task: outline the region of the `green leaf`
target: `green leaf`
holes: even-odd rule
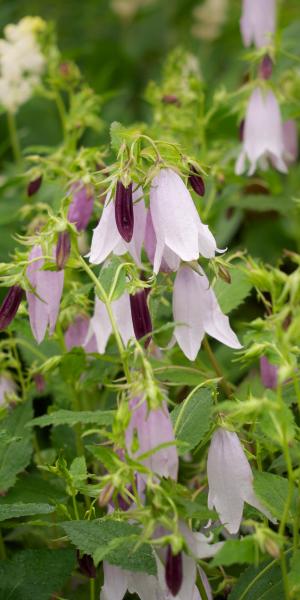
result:
[[[282,580],[282,574],[281,569],[277,561],[270,561],[272,562],[263,563],[257,567],[248,567],[242,574],[233,590],[227,600],[283,600],[284,596],[284,592]]]
[[[238,307],[247,297],[249,295],[252,288],[252,284],[249,280],[247,274],[238,267],[230,268],[231,283],[229,284],[220,279],[218,279],[214,287],[215,292],[221,308],[225,314],[229,314],[234,309]]]
[[[87,468],[85,458],[84,456],[79,456],[81,457],[77,457],[73,460],[69,470],[72,477],[73,481],[75,487],[80,487],[80,486],[87,478]]]
[[[80,376],[85,370],[87,365],[87,361],[86,354],[82,348],[74,348],[69,352],[64,355],[61,360],[60,367],[60,372],[62,377],[64,381],[77,381]]]
[[[111,519],[98,519],[91,521],[75,521],[62,523],[62,526],[71,541],[81,552],[92,555],[96,564],[104,559],[111,564],[133,571],[140,571],[155,575],[156,573],[156,564],[153,552],[151,546],[147,544],[141,544],[135,551],[135,544],[139,541],[141,533],[141,529],[134,525],[124,522]]]
[[[205,436],[209,430],[211,424],[213,404],[211,393],[208,389],[202,388],[191,394],[179,405],[171,412],[171,418],[173,425],[176,439],[186,444],[182,447],[178,447],[179,454],[183,454],[187,451],[195,447]]]
[[[40,473],[27,473],[21,475],[15,485],[4,497],[0,497],[0,508],[2,504],[28,503],[38,503],[45,504],[49,503],[54,504],[65,503],[67,496],[63,482],[52,475],[43,473],[43,477]]]
[[[24,469],[29,464],[32,452],[31,435],[30,430],[26,429],[26,424],[32,417],[32,405],[28,402],[17,407],[1,422],[0,451],[0,490],[5,491],[14,485],[18,473]]]
[[[91,446],[93,445],[87,445],[86,447],[93,455],[96,459],[102,463],[107,470],[111,472],[115,470],[121,466],[121,461],[119,457],[115,453],[112,449],[104,446],[97,445]]]
[[[116,300],[124,293],[126,286],[126,276],[124,268],[123,263],[119,257],[114,255],[109,262],[105,263],[102,267],[99,276],[99,280],[110,300],[111,301]]]
[[[221,566],[226,566],[234,564],[240,564],[247,563],[251,564],[256,562],[257,557],[256,544],[254,539],[252,536],[248,536],[240,540],[229,540],[225,542],[223,546],[218,552],[215,556],[211,564],[212,567]]]
[[[55,511],[55,507],[48,504],[36,503],[20,503],[14,504],[4,504],[0,505],[0,521],[4,521],[4,520],[26,516],[42,514],[48,514]]]
[[[259,426],[264,436],[268,436],[273,441],[280,445],[284,442],[284,437],[288,442],[294,439],[295,431],[295,423],[293,414],[287,405],[282,402],[278,402],[276,395],[271,390],[267,390],[266,394],[269,399],[273,401],[274,408],[272,407],[267,411],[262,412],[259,416]]]
[[[290,591],[294,596],[296,598],[296,594],[300,592],[300,551],[298,548],[293,555],[291,559],[291,568],[289,573],[288,576]]]
[[[288,480],[278,475],[265,472],[255,472],[254,477],[254,490],[257,496],[264,506],[270,510],[270,511],[276,518],[281,519],[283,514],[288,494],[289,485]],[[291,503],[288,513],[287,518],[290,523],[297,516],[297,494],[295,491]]]
[[[0,563],[0,597],[7,600],[49,600],[54,593],[59,593],[62,587],[70,575],[75,566],[76,560],[75,552],[70,549],[60,549],[56,550],[40,549],[35,550],[26,550],[16,553],[11,560],[2,560]]]
[[[154,369],[155,376],[161,381],[168,382],[178,385],[180,384],[183,385],[194,386],[198,385],[201,381],[202,376],[200,371],[194,368],[190,367],[186,367],[178,365],[168,365],[160,367]]]
[[[45,416],[38,417],[30,421],[29,426],[37,426],[43,427],[51,425],[55,426],[66,425],[73,426],[79,423],[85,424],[110,425],[112,424],[114,416],[114,411],[72,411],[61,409]]]

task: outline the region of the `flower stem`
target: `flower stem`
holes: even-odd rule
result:
[[[90,578],[90,600],[95,600],[95,580],[94,578]]]
[[[21,162],[22,158],[20,145],[16,126],[16,122],[14,114],[10,112],[7,112],[7,119],[10,142],[14,158],[14,159],[17,164]]]
[[[205,350],[212,365],[216,373],[221,379],[220,384],[223,389],[225,393],[228,397],[231,397],[232,393],[232,389],[230,384],[225,379],[219,364],[215,357],[207,338],[205,337],[203,341],[203,345]]]

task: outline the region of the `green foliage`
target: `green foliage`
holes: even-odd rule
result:
[[[102,286],[108,297],[111,302],[118,299],[124,292],[126,285],[126,276],[123,264],[118,256],[113,256],[111,260],[103,265],[100,272],[99,276],[99,280]]]
[[[79,423],[84,424],[110,425],[113,421],[114,413],[113,411],[82,411],[78,412],[61,409],[50,414],[33,419],[29,424],[31,426],[36,426],[45,427],[50,425],[55,426],[65,425],[74,426]]]
[[[54,511],[54,507],[49,504],[33,503],[20,503],[14,504],[4,504],[0,505],[0,521],[26,516],[36,515],[43,514],[48,514]]]
[[[229,540],[225,542],[223,546],[218,552],[214,558],[212,562],[212,566],[228,566],[234,564],[244,564],[246,563],[251,564],[257,562],[257,550],[255,541],[253,537],[248,536],[240,540]]]
[[[287,479],[271,473],[263,472],[256,472],[254,479],[254,489],[257,496],[266,508],[268,508],[274,517],[281,519],[284,511],[287,499],[289,487],[289,483]],[[289,522],[292,522],[295,518],[297,514],[297,492],[294,490],[291,504],[288,511],[287,518]]]
[[[273,562],[264,563],[256,567],[250,567],[243,572],[229,597],[229,600],[255,600],[281,600],[284,596],[282,577],[279,563],[276,561],[271,561]]]
[[[32,409],[30,403],[29,402],[19,406],[4,419],[1,424],[0,451],[0,490],[5,491],[14,485],[18,474],[29,464],[32,452],[31,437],[31,432],[26,426],[32,417]]]
[[[211,391],[206,389],[198,389],[195,393],[191,393],[183,402],[172,411],[171,416],[175,434],[177,440],[184,443],[177,449],[181,455],[192,449],[198,444],[204,440],[209,430],[212,420],[212,415],[213,403]]]
[[[216,282],[214,289],[222,310],[226,315],[240,306],[250,294],[252,288],[252,284],[244,270],[238,267],[235,267],[230,270],[231,283],[227,283],[220,279]]]

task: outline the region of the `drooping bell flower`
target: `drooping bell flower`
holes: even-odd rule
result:
[[[153,265],[155,255],[157,242],[152,220],[151,213],[150,209],[147,211],[146,226],[145,231],[144,246],[149,260]],[[180,263],[180,257],[171,250],[165,246],[159,270],[162,272],[176,271],[179,267]]]
[[[131,419],[127,428],[125,436],[127,451],[132,458],[138,460],[138,457],[154,449],[162,444],[170,442],[175,442],[173,428],[166,402],[163,403],[161,408],[148,410],[147,402],[138,397],[130,400]],[[149,457],[142,460],[142,464],[149,468],[154,473],[162,477],[169,477],[176,480],[178,472],[178,457],[175,443],[171,445],[157,450]],[[133,442],[136,434],[138,442],[138,449],[133,448]],[[143,473],[140,477],[144,478]]]
[[[269,44],[275,31],[276,21],[276,5],[275,0],[242,0],[242,14],[240,24],[242,38],[245,46],[248,47],[253,43],[257,48],[261,48]]]
[[[146,289],[138,290],[135,294],[130,294],[130,304],[133,327],[136,339],[138,340],[144,337],[144,336],[148,336],[145,342],[145,347],[147,347],[152,339],[150,335],[152,331],[152,323],[149,309],[148,307]]]
[[[78,182],[74,183],[71,187],[72,200],[69,207],[68,214],[68,218],[69,222],[74,223],[78,232],[82,231],[86,229],[92,215],[94,203],[94,197],[93,190],[91,186],[86,184],[79,180]]]
[[[196,209],[191,196],[183,181],[176,172],[168,168],[163,168],[153,180],[150,191],[150,208],[153,225],[156,237],[156,246],[154,260],[154,272],[158,273],[166,248],[170,250],[182,260],[187,261],[197,260],[200,254],[208,259],[214,257],[217,249],[215,240],[208,227],[202,223]]]
[[[35,194],[37,193],[41,186],[43,177],[41,174],[40,176],[33,180],[29,182],[28,186],[27,187],[27,193],[28,197],[30,197]]]
[[[262,356],[260,359],[260,373],[262,382],[265,387],[272,389],[276,389],[278,380],[278,366],[271,364],[266,356]]]
[[[14,318],[18,310],[20,304],[23,297],[24,292],[20,286],[15,285],[10,288],[3,301],[0,308],[0,330],[5,329],[11,322]]]
[[[294,120],[291,119],[284,122],[282,127],[283,135],[284,153],[284,157],[285,163],[289,165],[295,163],[298,157],[298,134],[297,125]]]
[[[190,173],[188,179],[189,183],[194,191],[200,196],[204,196],[205,192],[205,186],[204,181],[202,177],[198,171],[194,166],[195,165],[191,165],[190,169]]]
[[[91,336],[88,342],[86,342],[87,337],[90,325],[90,319],[84,315],[78,315],[74,320],[69,326],[65,333],[64,338],[65,344],[68,351],[75,347],[83,347],[87,353],[97,352],[97,346],[95,334]]]
[[[134,572],[126,571],[116,566],[110,564],[105,561],[103,562],[104,582],[100,595],[100,600],[123,600],[127,590],[132,594],[137,594],[140,600],[168,600],[167,596],[162,595],[158,580],[154,575],[149,575],[142,572]]]
[[[63,232],[59,233],[58,239],[56,247],[56,265],[58,270],[62,270],[65,266],[68,259],[70,255],[71,247],[71,240],[68,231]]]
[[[168,545],[167,552],[165,568],[165,578],[167,586],[173,596],[177,595],[182,585],[183,575],[183,568],[182,553],[180,552],[175,555],[173,554],[172,549],[170,545]]]
[[[28,303],[30,323],[33,335],[39,344],[43,340],[48,326],[49,326],[49,334],[52,335],[56,324],[63,287],[64,279],[64,271],[57,271],[43,270],[44,260],[41,246],[34,246],[29,256],[29,261],[33,261],[28,265],[26,273],[28,278],[35,293],[26,291],[26,295]]]
[[[81,556],[79,551],[77,549],[77,559],[79,567],[81,572],[89,578],[96,578],[97,574],[97,573],[92,556],[88,555],[89,554],[84,554]]]
[[[181,349],[189,360],[195,360],[200,348],[203,337],[206,333],[219,341],[232,348],[237,349],[242,347],[236,335],[231,328],[228,317],[222,313],[213,289],[212,289],[206,276],[199,266],[197,272],[187,266],[181,267],[176,276],[173,293],[173,311],[174,321],[177,323],[174,332],[174,336]]]
[[[264,170],[268,168],[268,159],[276,169],[283,173],[287,173],[287,168],[284,158],[284,146],[281,116],[278,103],[272,91],[268,91],[265,95],[259,88],[256,88],[251,95],[246,112],[243,139],[243,147],[236,163],[235,170],[236,174],[240,175],[246,170],[246,158],[250,164],[248,175],[253,175],[258,166]]]
[[[129,252],[137,264],[141,267],[141,251],[144,238],[147,213],[145,207],[142,190],[139,188],[133,191],[133,204],[134,226],[132,240],[128,243],[123,239],[117,227],[115,215],[115,206],[113,201],[107,196],[101,218],[93,233],[91,248],[89,255],[90,262],[94,264],[101,264],[112,253],[119,255]]]
[[[272,60],[268,54],[266,54],[263,58],[260,65],[259,70],[259,74],[262,79],[269,80],[272,75],[273,68],[273,64]]]
[[[112,328],[105,304],[96,296],[95,301],[94,314],[90,321],[90,323],[84,347],[92,338],[93,334],[96,338],[97,352],[102,355],[105,351],[107,343],[112,332]],[[126,293],[119,298],[111,303],[111,306],[118,329],[124,344],[126,346],[130,338],[134,337],[134,332],[132,323],[131,314],[129,295]]]
[[[16,385],[15,383],[9,374],[10,373],[1,373],[0,378],[0,406],[4,404],[6,400],[8,400],[10,394],[12,394],[16,393]]]
[[[115,217],[117,228],[122,238],[128,243],[131,241],[133,235],[134,225],[133,200],[132,181],[126,188],[123,184],[119,179],[116,186],[115,205]]]
[[[221,522],[231,534],[237,533],[241,523],[243,512],[244,503],[246,502],[261,512],[272,520],[269,512],[265,509],[256,496],[253,489],[253,475],[249,464],[239,439],[236,433],[220,428],[218,428],[213,435],[208,453],[207,470],[209,490],[208,499],[208,506],[210,509],[215,508],[219,516]]]

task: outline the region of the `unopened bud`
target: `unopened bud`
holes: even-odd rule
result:
[[[272,76],[273,64],[272,60],[268,54],[266,54],[263,58],[260,65],[259,70],[259,74],[261,78],[267,80]]]
[[[84,554],[80,557],[80,553],[77,549],[77,559],[80,570],[83,574],[90,578],[96,578],[97,574],[95,565],[94,564],[92,556],[88,555],[89,554]]]
[[[142,338],[148,334],[152,333],[152,323],[150,314],[147,302],[147,296],[145,290],[146,289],[142,289],[134,294],[135,295],[130,295],[130,304],[133,327],[136,339],[138,340]],[[145,348],[149,345],[151,339],[149,334],[148,337],[145,342]]]
[[[238,131],[238,136],[240,141],[243,142],[244,138],[244,132],[245,124],[245,120],[243,119],[240,123]]]
[[[266,538],[264,544],[265,549],[273,558],[278,559],[279,559],[280,555],[280,549],[277,543],[272,539],[270,538]]]
[[[222,265],[220,265],[218,270],[218,274],[220,278],[224,281],[229,284],[231,283],[231,277],[230,273],[228,269]]]
[[[167,553],[165,569],[165,580],[168,588],[173,596],[177,595],[182,585],[183,577],[183,571],[182,554],[180,551],[177,555],[173,555],[172,550],[170,544],[167,549]]]
[[[70,254],[71,246],[70,234],[66,231],[60,233],[58,237],[58,241],[56,247],[56,265],[58,270],[62,270],[65,266]]]
[[[191,165],[190,169],[190,173],[188,179],[189,183],[194,191],[200,196],[204,196],[205,192],[205,186],[203,178],[194,166],[195,165]]]
[[[23,296],[23,291],[21,287],[17,286],[12,286],[5,297],[0,308],[0,330],[5,329],[11,322],[14,318],[16,314]]]
[[[35,373],[33,377],[38,394],[39,393],[43,393],[45,389],[46,384],[45,379],[41,373]]]
[[[109,503],[111,499],[114,492],[114,486],[111,484],[107,484],[103,489],[100,494],[99,496],[98,503],[101,508],[106,507]]]
[[[167,94],[162,97],[162,102],[166,104],[171,104],[179,106],[181,105],[181,103],[177,96],[171,94]]]
[[[133,207],[132,186],[132,182],[126,188],[121,181],[118,181],[117,184],[115,200],[115,218],[117,227],[120,234],[123,239],[128,243],[131,241],[133,235],[134,221]]]
[[[27,194],[29,197],[37,193],[37,192],[41,186],[43,177],[41,174],[40,176],[30,182],[29,183],[27,187]]]

